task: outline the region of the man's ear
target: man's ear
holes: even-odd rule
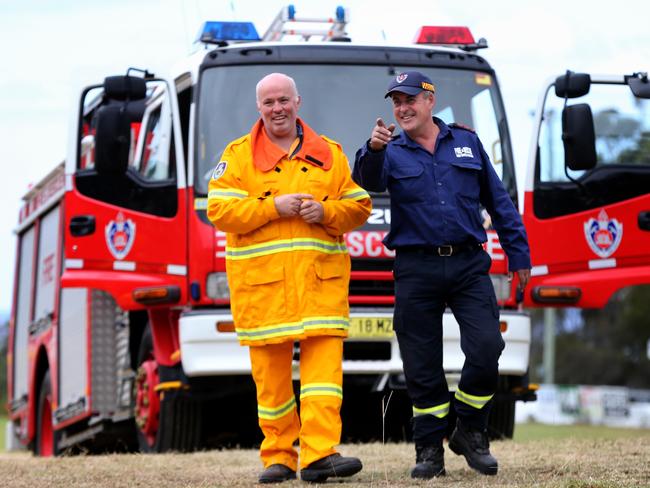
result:
[[[301,100],[302,100],[300,95],[297,95],[297,105],[299,108],[301,104]]]

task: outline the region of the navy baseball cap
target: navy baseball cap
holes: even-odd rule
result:
[[[387,98],[392,92],[396,91],[408,94],[409,95],[414,96],[423,91],[429,91],[435,94],[435,88],[430,78],[417,71],[406,71],[395,76],[389,84],[384,98]]]

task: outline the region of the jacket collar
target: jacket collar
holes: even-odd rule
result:
[[[408,135],[404,130],[400,134],[395,137],[392,142],[395,144],[409,147],[414,148],[420,148],[421,146],[408,136]],[[448,136],[453,137],[453,134],[446,123],[437,117],[433,116],[433,121],[439,128],[440,132],[438,137],[442,139]]]
[[[333,161],[332,153],[327,143],[304,122],[299,117],[296,122],[299,127],[298,134],[302,139],[297,152],[294,157],[327,171],[331,168]],[[266,133],[262,120],[260,118],[254,125],[251,130],[251,140],[254,164],[259,171],[266,172],[272,170],[282,159],[288,156],[287,152],[272,142]]]

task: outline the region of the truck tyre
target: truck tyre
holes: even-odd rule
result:
[[[37,456],[46,457],[54,456],[58,454],[58,434],[53,430],[52,413],[52,392],[50,376],[50,372],[48,370],[43,379],[38,397],[36,427],[36,433],[34,447],[34,451]]]
[[[498,393],[494,398],[494,404],[490,413],[488,424],[488,434],[490,438],[494,440],[505,439],[512,439],[514,433],[515,407],[515,400],[507,394],[500,395]]]
[[[185,452],[195,450],[199,447],[201,430],[201,404],[192,398],[185,391],[176,389],[158,392],[156,388],[159,384],[158,366],[153,353],[153,342],[151,329],[148,324],[144,331],[138,354],[137,372],[135,386],[135,418],[139,448],[141,452],[154,453],[173,451]]]

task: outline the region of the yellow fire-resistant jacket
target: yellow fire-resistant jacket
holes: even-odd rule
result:
[[[350,272],[350,259],[342,234],[364,224],[371,210],[371,201],[368,193],[352,181],[347,160],[339,144],[323,136],[319,136],[298,118],[303,133],[302,142],[292,159],[279,147],[271,143],[264,131],[261,120],[254,125],[251,133],[230,143],[213,173],[209,186],[207,214],[216,227],[227,233],[226,264],[235,327],[241,345],[260,345],[300,339],[317,335],[347,336],[349,317],[348,291]],[[275,207],[273,197],[289,193],[307,193],[323,204],[324,220],[318,224],[308,224],[300,217],[280,217]]]

